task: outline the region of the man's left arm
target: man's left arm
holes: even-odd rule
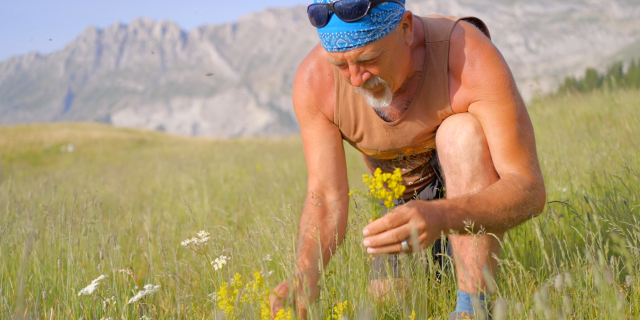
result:
[[[499,180],[478,193],[465,197],[428,202],[416,201],[400,207],[365,227],[363,233],[372,247],[387,247],[393,241],[407,236],[399,234],[399,230],[415,229],[419,232],[423,246],[429,246],[442,232],[446,234],[452,231],[465,234],[468,221],[472,221],[477,232],[481,226],[486,232],[501,233],[524,222],[542,211],[546,200],[546,194],[537,156],[533,126],[509,68],[502,56],[489,39],[471,24],[460,22],[452,35],[450,54],[450,72],[453,77],[449,87],[454,93],[451,103],[455,113],[469,112],[478,119],[484,131],[494,166],[499,176]]]
[[[512,74],[504,58],[488,38],[472,25],[465,22],[459,22],[452,35],[450,57],[450,70],[453,82],[460,86],[461,95],[452,97],[452,106],[455,113],[468,112],[478,119],[485,134],[494,166],[499,176],[499,181],[480,192],[471,196],[441,204],[447,207],[448,229],[464,232],[464,220],[473,221],[476,226],[482,226],[489,232],[503,232],[524,222],[543,210],[546,199],[544,183],[538,160],[533,127],[525,105],[518,91]]]

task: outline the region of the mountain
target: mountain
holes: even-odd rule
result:
[[[10,58],[0,63],[0,124],[61,121],[98,121],[120,126],[142,127],[186,135],[229,137],[289,134],[298,130],[291,102],[291,87],[297,65],[318,41],[315,29],[309,25],[304,6],[268,10],[246,16],[231,24],[202,26],[187,32],[172,22],[137,19],[127,25],[118,23],[103,29],[89,27],[75,40],[59,51],[46,55],[35,53]],[[523,96],[528,100],[537,92],[549,92],[566,76],[581,73],[588,67],[603,68],[615,60],[640,57],[640,3],[636,0],[541,0],[534,2],[527,0],[409,0],[408,8],[418,15],[435,13],[461,16],[472,15],[483,19],[490,28],[495,45],[499,48],[513,71]]]

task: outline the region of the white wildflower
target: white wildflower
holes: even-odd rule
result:
[[[209,294],[208,296],[210,297],[212,301],[216,301],[217,299],[217,293],[214,292],[214,293]]]
[[[203,230],[203,231],[198,232],[197,235],[200,239],[204,240],[205,242],[209,240],[209,238],[210,234],[206,231]]]
[[[197,253],[202,253],[203,248],[202,247],[206,245],[210,239],[210,235],[208,232],[203,230],[197,233],[197,237],[196,237],[182,241],[181,244],[184,247],[186,247]]]
[[[267,272],[261,272],[261,275],[266,278],[267,277],[271,276],[274,272],[275,271],[271,270]]]
[[[100,275],[99,277],[94,280],[86,287],[79,291],[78,296],[85,295],[91,295],[95,291],[101,280],[105,279],[108,276],[104,275]]]
[[[148,284],[143,287],[143,290],[138,292],[135,296],[130,299],[129,300],[127,304],[128,304],[139,301],[139,300],[148,295],[150,295],[158,291],[158,289],[162,286],[158,285],[156,285]]]
[[[114,296],[110,297],[112,298],[106,299],[102,302],[103,306],[103,311],[105,311],[107,307],[107,305],[109,305],[111,306],[116,304],[116,300]]]
[[[263,261],[272,261],[272,256],[269,254],[268,253],[265,257],[264,259],[263,257]]]
[[[141,318],[141,320],[151,320],[154,318],[149,317],[145,315],[144,314]]]
[[[215,271],[220,270],[224,267],[223,266],[231,259],[228,257],[223,255],[217,258],[213,261],[211,263],[212,266]]]

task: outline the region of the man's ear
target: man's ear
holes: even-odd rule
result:
[[[414,17],[411,11],[405,11],[401,20],[398,26],[399,31],[401,35],[407,46],[412,46],[414,39]]]

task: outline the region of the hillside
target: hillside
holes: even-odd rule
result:
[[[128,24],[117,23],[104,29],[90,27],[60,51],[45,55],[35,53],[7,59],[0,64],[0,124],[63,121],[96,121],[121,126],[160,130],[183,135],[226,137],[281,135],[298,131],[291,103],[291,86],[296,67],[306,54],[318,42],[316,32],[308,23],[304,7],[269,9],[245,16],[233,24],[203,26],[187,32],[172,22],[137,19]],[[409,0],[408,8],[421,15],[433,13],[478,16],[488,24],[495,44],[502,52],[516,77],[520,90],[528,100],[537,92],[547,92],[557,87],[560,79],[580,73],[588,67],[600,67],[612,62],[638,56],[640,39],[640,2],[629,0],[601,1],[595,0],[529,1],[523,0],[481,1],[461,0],[443,1],[431,0]]]
[[[140,319],[259,319],[270,290],[293,274],[300,215],[306,193],[306,170],[300,137],[223,139],[185,137],[136,129],[115,128],[106,124],[35,124],[0,127],[0,304],[0,318],[51,319]],[[640,142],[636,139],[640,121],[640,90],[621,89],[566,94],[537,100],[528,107],[536,133],[538,154],[546,185],[547,205],[543,214],[509,231],[504,238],[496,279],[494,319],[637,319],[640,314],[640,300],[634,297],[640,290],[640,212]],[[456,278],[452,267],[439,268],[427,253],[402,256],[407,287],[393,288],[391,297],[411,296],[380,303],[367,294],[371,260],[362,247],[362,230],[375,211],[363,193],[352,195],[346,236],[320,279],[320,299],[309,308],[313,319],[329,319],[338,302],[348,301],[348,318],[396,320],[417,319],[446,319],[455,306]],[[365,190],[361,176],[367,170],[357,152],[346,144],[350,190]],[[193,252],[180,243],[204,229],[211,236],[206,246]],[[82,295],[80,291],[101,275],[106,276],[92,294]],[[159,289],[136,302],[133,298],[148,284]],[[227,263],[213,271],[211,261],[225,256]],[[265,295],[247,295],[258,288]],[[495,316],[500,304],[505,317]]]

